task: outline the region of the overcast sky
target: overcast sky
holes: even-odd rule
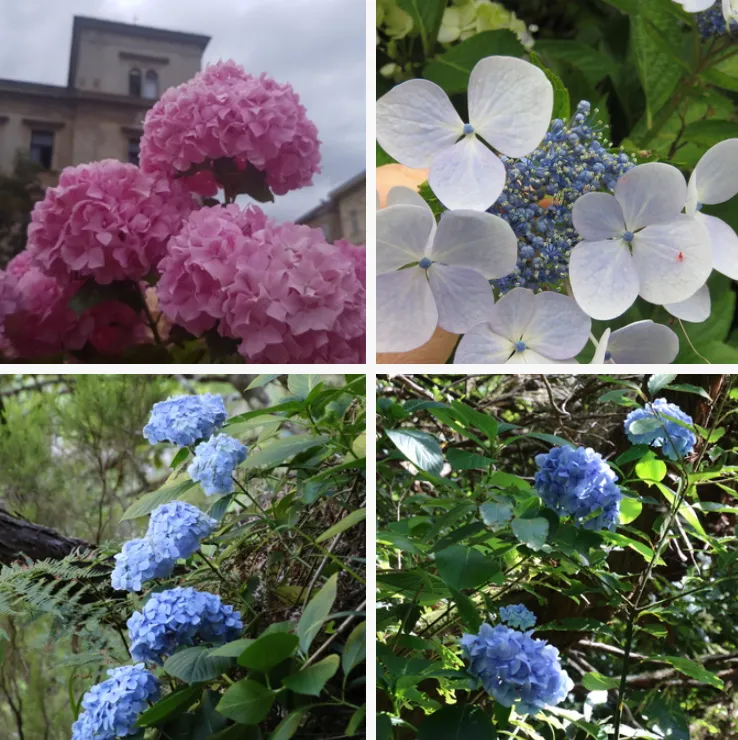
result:
[[[265,207],[274,217],[294,220],[320,202],[329,191],[365,169],[365,0],[0,0],[0,77],[65,86],[67,79],[73,15],[83,15],[106,19],[208,35],[213,38],[205,53],[204,63],[233,58],[252,74],[267,73],[280,82],[288,82],[294,87],[319,131],[322,142],[322,174],[314,178],[314,185],[276,198],[276,203]]]

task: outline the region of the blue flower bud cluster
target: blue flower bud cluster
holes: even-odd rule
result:
[[[561,667],[558,650],[545,640],[533,638],[530,632],[521,632],[502,625],[492,626],[483,624],[478,635],[464,634],[461,641],[464,656],[469,662],[469,672],[480,680],[485,690],[505,707],[514,707],[518,714],[536,714],[545,707],[554,706],[563,701],[574,685],[565,670]]]
[[[172,572],[177,559],[189,557],[199,548],[201,540],[212,532],[217,523],[193,505],[179,501],[172,501],[158,507],[152,512],[147,533],[144,538],[132,540],[124,544],[121,552],[115,556],[116,565],[111,577],[112,587],[117,590],[140,591],[147,579],[168,577]]]
[[[233,472],[237,465],[246,459],[248,448],[239,441],[225,434],[213,435],[208,441],[199,444],[195,449],[195,456],[188,468],[188,472],[193,481],[199,481],[206,495],[221,494],[226,494],[233,491]]]
[[[654,447],[661,447],[666,457],[672,460],[682,458],[691,453],[696,442],[696,435],[689,429],[669,419],[669,416],[690,425],[694,424],[692,418],[681,410],[677,405],[670,403],[662,398],[656,400],[652,403],[646,403],[644,409],[637,409],[629,413],[624,424],[627,437],[634,444],[645,444]],[[633,430],[634,423],[645,419],[654,419],[647,430]]]
[[[131,666],[122,666],[108,671],[109,678],[91,688],[84,696],[82,702],[82,711],[72,728],[72,740],[112,740],[140,733],[142,729],[135,727],[138,715],[147,708],[148,703],[157,701],[160,695],[160,687],[158,678],[144,668],[142,664]]]
[[[142,609],[131,616],[127,623],[131,644],[131,654],[134,660],[161,664],[164,658],[171,655],[181,646],[208,643],[222,644],[237,639],[243,630],[239,612],[234,611],[233,607],[222,603],[219,596],[187,587],[178,587],[166,591],[153,593]]]
[[[148,422],[144,428],[143,434],[152,445],[158,442],[167,441],[180,446],[189,446],[199,440],[208,438],[222,426],[227,417],[223,400],[220,395],[202,394],[204,395],[185,395],[172,398],[154,405]]]
[[[698,29],[703,39],[707,39],[728,34],[738,34],[738,21],[733,20],[729,24],[725,19],[722,8],[721,3],[717,2],[713,7],[707,10],[696,14]]]
[[[522,604],[518,604],[505,607],[500,607],[499,612],[501,621],[511,627],[525,631],[533,628],[536,623],[536,616]]]
[[[575,525],[594,530],[614,529],[618,522],[622,493],[616,484],[617,476],[599,454],[589,448],[553,447],[549,453],[537,455],[535,460],[539,469],[535,476],[535,487],[544,503],[561,515],[571,516]]]
[[[519,249],[516,271],[492,284],[504,293],[515,287],[525,287],[537,291],[558,286],[568,274],[569,252],[580,240],[572,222],[572,208],[578,198],[590,191],[614,191],[617,180],[635,165],[626,153],[613,154],[608,151],[601,126],[590,120],[590,104],[582,100],[570,122],[555,118],[541,145],[527,157],[518,160],[503,158],[507,172],[506,185],[502,195],[489,210],[509,223],[518,239]]]

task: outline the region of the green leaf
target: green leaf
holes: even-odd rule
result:
[[[279,377],[279,374],[263,374],[257,376],[248,386],[245,390],[250,390],[262,387],[267,384],[271,382],[275,379]]]
[[[649,395],[653,398],[664,388],[675,380],[678,374],[655,374],[650,376],[647,385]]]
[[[417,736],[418,740],[496,740],[497,734],[488,714],[483,711],[468,704],[456,704],[450,706],[446,706],[426,717],[420,725]]]
[[[341,658],[344,676],[348,676],[352,669],[366,659],[366,622],[362,622],[355,627],[350,634],[344,647]]]
[[[589,44],[563,39],[537,39],[535,47],[537,53],[553,60],[568,63],[578,70],[593,87],[610,73],[612,65],[608,57]]]
[[[301,649],[306,655],[313,641],[330,612],[336,597],[338,573],[334,573],[326,582],[317,594],[311,600],[305,608],[298,623],[296,631]]]
[[[345,734],[350,737],[354,736],[359,728],[363,723],[366,715],[366,704],[364,704],[355,711],[345,729]]]
[[[504,527],[513,518],[514,512],[514,508],[512,502],[505,500],[499,501],[492,501],[484,502],[480,507],[480,514],[485,525],[490,526],[493,530],[498,530]]]
[[[435,437],[427,433],[415,430],[400,429],[402,430],[388,430],[387,435],[404,456],[418,468],[435,475],[440,473],[443,467],[443,455],[440,445]]]
[[[724,690],[724,683],[720,678],[700,664],[685,658],[672,656],[665,656],[654,656],[655,659],[664,661],[670,664],[678,671],[692,678],[701,682],[706,683],[720,690]]]
[[[685,500],[683,500],[677,512],[684,520],[688,524],[703,538],[707,539],[707,535],[693,507]],[[670,504],[671,505],[675,504],[676,496],[671,490],[661,483],[656,483],[656,485]]]
[[[398,0],[397,4],[413,18],[413,26],[420,37],[425,56],[429,57],[434,47],[446,5],[446,0]]]
[[[299,728],[303,717],[307,711],[306,709],[299,709],[290,713],[284,718],[270,735],[268,740],[288,740],[293,737]]]
[[[278,466],[299,453],[317,446],[322,445],[330,439],[327,435],[313,436],[309,434],[302,434],[276,439],[255,452],[250,454],[245,461],[239,467],[247,469],[262,468],[270,468]]]
[[[683,136],[684,140],[695,143],[706,149],[726,139],[733,138],[738,138],[738,122],[723,120],[699,120],[688,124],[685,129]]]
[[[321,376],[316,375],[288,374],[288,388],[290,392],[300,400],[305,400],[313,389],[317,387],[322,381]]]
[[[273,691],[255,681],[248,679],[244,679],[229,687],[218,704],[217,711],[227,717],[242,724],[253,725],[262,721],[268,714],[276,695]]]
[[[254,640],[252,639],[245,638],[227,643],[214,649],[210,653],[211,657],[223,657],[238,658],[249,645],[253,644]]]
[[[712,399],[707,391],[700,387],[690,384],[669,384],[666,388],[669,390],[686,393],[694,394],[702,397],[709,401],[712,401]]]
[[[296,693],[314,696],[319,696],[328,680],[334,676],[338,669],[340,660],[338,655],[330,655],[319,662],[302,669],[302,670],[283,679],[283,684]]]
[[[166,673],[187,683],[197,683],[214,679],[229,669],[231,662],[231,658],[220,656],[211,656],[211,647],[197,646],[180,650],[165,661],[163,668]]]
[[[628,524],[634,521],[641,514],[643,506],[642,502],[638,499],[630,498],[622,498],[620,505],[620,516],[619,518],[620,524]]]
[[[646,434],[659,429],[663,427],[664,422],[656,416],[646,416],[631,423],[629,430],[632,433],[637,435]]]
[[[608,690],[618,688],[620,682],[620,678],[614,678],[605,676],[597,672],[588,672],[582,678],[582,683],[584,687],[590,691],[595,691]]]
[[[441,578],[446,585],[458,591],[475,588],[488,580],[500,570],[498,561],[487,556],[478,550],[460,545],[454,545],[436,553],[436,564]]]
[[[473,453],[467,451],[451,448],[446,450],[446,455],[449,463],[454,469],[459,470],[488,469],[495,462],[493,459]]]
[[[667,472],[667,467],[665,462],[656,457],[654,453],[652,452],[640,460],[635,466],[635,470],[637,477],[646,482],[662,481],[665,477]]]
[[[531,61],[537,67],[545,74],[552,86],[554,93],[554,102],[552,118],[567,121],[571,115],[571,106],[569,92],[561,79],[552,70],[545,66],[538,55],[534,51],[529,52]]]
[[[362,508],[353,511],[344,518],[326,530],[316,539],[316,543],[320,543],[331,538],[340,533],[349,529],[359,523],[365,520],[366,516],[366,509]]]
[[[239,665],[261,672],[266,672],[292,655],[298,645],[298,637],[293,634],[277,632],[260,636],[242,652],[238,660]]]
[[[133,519],[140,517],[145,516],[159,506],[181,497],[197,484],[188,478],[177,482],[168,482],[158,490],[144,496],[132,504],[125,512],[121,518],[121,521]]]
[[[178,710],[184,711],[198,697],[202,690],[202,686],[193,686],[171,693],[140,714],[136,722],[136,727],[146,727],[159,724],[164,719],[168,718]]]
[[[482,620],[475,604],[470,598],[456,590],[452,589],[451,593],[460,615],[463,622],[470,632],[476,634],[482,624]]]
[[[545,543],[549,530],[549,524],[548,520],[542,517],[537,517],[529,519],[517,518],[512,521],[511,528],[518,540],[532,549],[537,550],[541,549]]]
[[[437,84],[449,94],[465,92],[468,86],[471,70],[481,59],[494,55],[521,57],[526,51],[513,32],[506,30],[482,31],[453,46],[428,64],[423,71],[423,77]]]

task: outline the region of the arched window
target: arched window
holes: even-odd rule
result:
[[[158,92],[159,84],[158,74],[154,70],[150,70],[146,73],[143,91],[143,97],[147,99],[157,99],[159,96]]]
[[[132,68],[129,74],[129,95],[135,97],[141,97],[142,87],[142,78],[141,71],[137,68]]]

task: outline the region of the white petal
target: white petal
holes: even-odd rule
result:
[[[605,363],[608,351],[608,345],[611,331],[608,327],[603,333],[599,343],[596,344],[596,349],[590,364],[601,364]]]
[[[581,309],[572,297],[553,292],[545,292],[535,295],[535,312],[523,334],[523,342],[532,350],[551,359],[562,360],[576,356],[586,345],[591,327],[591,320]]]
[[[457,347],[454,360],[454,364],[499,364],[506,363],[514,352],[514,346],[509,340],[495,333],[487,322],[474,327],[463,336]]]
[[[615,331],[611,335],[608,348],[613,360],[618,364],[668,364],[673,362],[679,352],[679,343],[677,335],[667,326],[655,323],[649,320],[636,322]]]
[[[713,6],[716,0],[678,0],[683,6],[686,11],[691,12],[700,12]]]
[[[458,334],[464,333],[474,326],[487,320],[490,312],[494,307],[494,298],[492,289],[487,281],[480,273],[465,267],[450,266],[435,264],[428,271],[428,278],[438,311],[438,325],[447,331]]]
[[[709,318],[711,310],[711,301],[708,286],[705,284],[691,296],[683,301],[664,305],[664,308],[672,315],[682,320],[694,323],[699,323],[703,322]]]
[[[630,307],[638,295],[639,285],[638,273],[627,245],[620,239],[594,242],[582,242],[573,249],[570,255],[569,273],[572,290],[575,299],[584,312],[597,320],[608,320],[619,316]]]
[[[428,80],[415,79],[403,83],[395,87],[377,101],[376,124],[376,139],[388,154],[400,163],[413,168],[429,167],[436,154],[452,146],[463,132],[463,123],[443,89]]]
[[[485,211],[496,201],[504,188],[506,175],[505,167],[498,157],[474,136],[464,136],[462,140],[440,153],[434,158],[430,168],[428,182],[434,193],[448,209],[467,209]]]
[[[499,278],[511,273],[515,269],[517,257],[517,239],[510,225],[501,218],[485,212],[465,210],[446,211],[442,216],[429,255],[435,261],[474,269],[488,279]]]
[[[480,60],[471,71],[468,92],[469,119],[472,126],[490,145],[507,156],[516,157],[527,155],[539,145],[548,130],[553,109],[553,88],[546,76],[539,68],[521,59],[503,56],[492,56]]]
[[[416,262],[423,257],[435,224],[435,219],[430,209],[412,205],[397,205],[381,209],[376,215],[377,241],[377,275],[393,271],[409,263]]]
[[[716,217],[698,213],[695,218],[708,230],[713,253],[713,268],[734,280],[738,280],[738,235],[726,222]]]
[[[574,226],[584,241],[601,241],[613,238],[620,238],[626,229],[622,208],[616,199],[610,194],[598,192],[590,192],[577,199],[572,210],[572,217]]]
[[[706,280],[712,270],[712,251],[708,232],[700,222],[686,215],[680,215],[670,222],[647,227],[637,234],[633,243],[633,258],[640,281],[639,293],[647,301],[658,304],[665,304],[679,302],[693,295]]]
[[[633,231],[649,225],[671,220],[682,211],[687,200],[687,184],[681,172],[673,166],[658,162],[652,162],[634,167],[618,180],[615,191],[615,197],[621,205],[628,230]]]
[[[434,299],[424,270],[417,267],[379,275],[376,282],[377,290],[377,352],[401,352],[417,348],[429,340],[435,331],[439,319]]]
[[[711,148],[704,154],[696,166],[692,177],[699,202],[706,204],[715,204],[727,201],[738,193],[738,138],[723,140]]]
[[[563,364],[563,362],[554,360],[529,349],[527,349],[522,352],[515,352],[505,364]],[[573,362],[573,358],[568,358],[569,363]]]
[[[535,305],[534,295],[531,290],[523,288],[514,288],[500,299],[491,313],[488,320],[493,331],[514,343],[522,340],[527,327],[535,313]]]
[[[387,206],[402,205],[412,205],[421,207],[430,210],[430,207],[418,192],[408,187],[402,186],[394,186],[389,191],[387,197]]]

